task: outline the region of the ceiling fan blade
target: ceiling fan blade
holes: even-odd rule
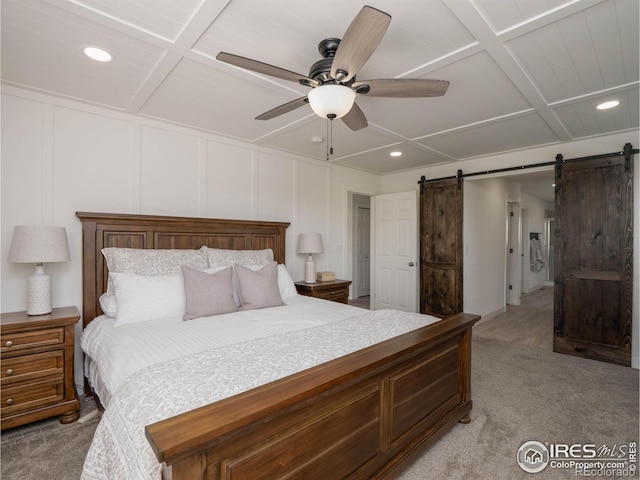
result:
[[[354,76],[366,62],[377,47],[384,35],[392,17],[386,13],[369,6],[364,6],[351,23],[344,35],[335,54],[330,73],[331,77],[341,82],[347,82]]]
[[[451,82],[442,80],[422,79],[401,79],[389,79],[367,80],[353,83],[352,87],[358,94],[363,95],[381,97],[412,98],[423,97],[432,97],[441,96],[445,94]]]
[[[305,96],[279,106],[264,113],[255,118],[257,120],[268,120],[289,112],[309,103],[307,97]]]
[[[342,117],[343,122],[352,130],[355,131],[359,130],[368,126],[367,120],[364,114],[357,104],[354,103],[351,109],[347,114]]]
[[[306,76],[268,64],[240,56],[224,52],[221,52],[215,57],[220,61],[248,70],[274,77],[308,86],[318,86],[319,82]]]

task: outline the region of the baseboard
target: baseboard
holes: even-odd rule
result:
[[[504,306],[497,310],[481,316],[481,319],[475,324],[478,325],[494,318],[506,312],[506,306]]]

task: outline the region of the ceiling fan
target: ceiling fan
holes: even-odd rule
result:
[[[420,97],[432,97],[444,95],[449,85],[449,81],[424,79],[381,79],[356,81],[356,75],[377,47],[384,35],[391,20],[391,15],[369,6],[364,6],[350,24],[342,39],[328,38],[319,43],[318,49],[323,58],[312,65],[308,76],[297,73],[255,60],[220,51],[216,58],[221,61],[248,70],[308,86],[312,88],[308,95],[279,106],[256,117],[257,120],[268,120],[298,108],[308,103],[317,115],[329,119],[342,118],[343,122],[352,130],[357,131],[368,125],[365,115],[355,102],[355,96],[415,98]]]

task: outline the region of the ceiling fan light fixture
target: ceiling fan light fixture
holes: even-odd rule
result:
[[[311,90],[308,95],[309,104],[314,112],[322,118],[340,118],[347,114],[353,106],[356,94],[351,88],[343,85],[330,84],[328,85],[322,85]]]

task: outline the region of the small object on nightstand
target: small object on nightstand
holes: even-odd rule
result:
[[[331,271],[323,271],[321,272],[317,272],[317,277],[315,278],[319,281],[334,281],[336,280],[335,273]]]
[[[349,287],[352,282],[349,280],[341,280],[337,279],[332,281],[318,281],[314,284],[309,284],[303,281],[297,282],[295,283],[297,291],[299,294],[346,304],[348,303],[349,291]]]
[[[50,314],[29,317],[26,312],[4,313],[0,315],[0,349],[2,361],[0,418],[2,430],[58,415],[61,423],[71,423],[79,418],[80,403],[76,393],[74,381],[74,362],[75,326],[81,316],[76,307],[54,308]]]

